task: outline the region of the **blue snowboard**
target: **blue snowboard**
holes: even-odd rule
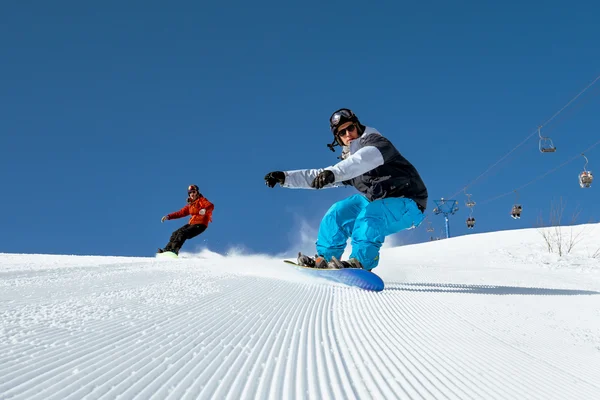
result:
[[[382,291],[384,288],[384,282],[379,276],[372,272],[362,269],[353,268],[333,269],[321,269],[302,266],[292,261],[284,260],[285,263],[291,264],[304,272],[311,275],[320,277],[350,286],[352,286],[371,291]]]

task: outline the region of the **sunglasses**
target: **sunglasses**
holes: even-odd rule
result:
[[[354,124],[351,125],[343,129],[340,130],[335,134],[339,137],[345,136],[348,133],[354,132],[356,129],[356,125]]]
[[[192,191],[188,191],[188,195],[190,195],[194,193],[199,193],[195,190],[190,190]]]

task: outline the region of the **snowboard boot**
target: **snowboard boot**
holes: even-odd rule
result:
[[[324,269],[329,267],[326,261],[323,257],[317,255],[313,258],[309,256],[303,254],[299,252],[298,254],[297,263],[300,265],[311,268],[317,268]]]
[[[363,268],[362,264],[357,260],[358,259],[352,258],[347,261],[341,261],[334,257],[332,257],[332,259],[329,264],[330,268],[334,268],[339,269],[346,268],[363,269]]]
[[[159,248],[157,251],[158,254],[166,252],[171,252],[177,255],[178,255],[178,251],[173,249],[174,250],[169,250],[167,246],[165,249]]]

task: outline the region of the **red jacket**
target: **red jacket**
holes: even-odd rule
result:
[[[191,215],[191,217],[188,223],[193,225],[196,224],[200,224],[208,226],[208,223],[212,221],[212,214],[214,207],[214,205],[204,197],[200,197],[192,202],[188,204],[180,210],[167,215],[167,220],[176,219]],[[205,210],[205,214],[200,216],[199,212],[203,209]]]

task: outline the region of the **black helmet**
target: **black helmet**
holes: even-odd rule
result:
[[[190,196],[192,192],[194,192],[198,193],[198,197],[201,198],[204,196],[199,192],[199,189],[197,185],[191,184],[193,185],[189,185],[187,190],[188,192],[187,202],[189,203],[193,202],[192,201]]]
[[[337,130],[338,126],[342,125],[348,122],[352,122],[356,124],[358,129],[359,137],[364,132],[365,128],[360,122],[356,115],[353,112],[353,111],[347,108],[341,108],[333,113],[330,117],[330,129],[333,135],[334,135],[334,139],[332,143],[327,145],[331,151],[335,151],[334,147],[337,145],[343,146],[343,143],[339,139],[337,135]]]

